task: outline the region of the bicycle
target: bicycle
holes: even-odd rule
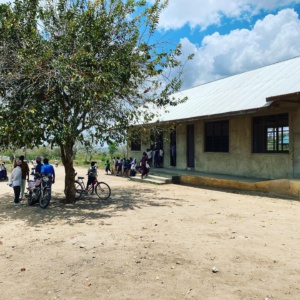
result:
[[[95,192],[100,199],[102,200],[106,200],[110,197],[111,193],[111,190],[108,184],[104,182],[100,181],[99,182],[96,176],[95,181],[86,188],[84,181],[83,182],[84,177],[78,177],[75,181],[75,191],[76,189],[75,199],[78,200],[84,195],[92,194]]]

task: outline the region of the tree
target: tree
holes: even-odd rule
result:
[[[74,151],[75,150],[76,152],[79,151],[85,154],[85,161],[87,161],[91,162],[92,159],[94,154],[96,154],[96,144],[89,135],[87,136],[85,136],[83,143],[76,142],[73,148],[73,153],[75,154]],[[75,155],[73,156],[75,160]]]
[[[118,150],[117,143],[115,142],[111,142],[110,144],[109,142],[108,148],[110,157],[112,158],[113,157],[115,152]]]
[[[122,158],[127,158],[127,144],[120,144],[118,147],[118,151],[122,156]]]
[[[65,168],[65,203],[73,202],[75,194],[74,185],[75,171],[73,167],[73,148],[76,142],[86,143],[85,136],[89,136],[92,142],[96,141],[101,143],[115,141],[119,143],[123,142],[126,131],[133,123],[149,122],[154,117],[156,109],[175,104],[183,100],[169,97],[181,87],[182,66],[179,60],[181,45],[174,47],[168,44],[154,41],[160,13],[168,3],[161,0],[155,0],[153,5],[146,4],[146,0],[43,0],[15,0],[14,5],[0,4],[0,99],[1,103],[0,114],[0,145],[28,148],[45,144],[60,147],[62,161]],[[165,75],[165,70],[179,68],[178,76],[168,79]]]

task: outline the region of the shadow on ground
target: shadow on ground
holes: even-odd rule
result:
[[[96,196],[87,196],[73,204],[63,204],[59,201],[63,198],[63,194],[53,193],[50,205],[45,209],[41,209],[38,204],[29,207],[27,204],[20,206],[13,206],[13,195],[10,193],[1,194],[0,207],[0,225],[3,221],[14,220],[26,220],[30,226],[34,226],[54,222],[65,222],[71,224],[85,222],[97,219],[106,219],[119,214],[117,213],[129,210],[142,209],[149,206],[154,206],[158,207],[174,205],[174,201],[176,201],[176,205],[180,205],[181,199],[167,198],[163,198],[159,197],[158,192],[150,188],[140,188],[137,190],[129,190],[125,188],[115,188],[112,193],[111,197],[105,201],[101,200]]]

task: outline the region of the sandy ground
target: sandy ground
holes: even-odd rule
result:
[[[100,203],[96,198],[90,198],[72,205],[62,205],[58,202],[63,190],[63,169],[60,165],[57,170],[57,180],[53,188],[53,198],[49,207],[45,210],[35,207],[13,205],[13,191],[4,182],[0,182],[0,299],[168,299],[300,299],[300,202],[276,198],[270,198],[255,194],[250,195],[174,185],[157,186],[144,183],[136,183],[123,178],[101,174],[100,178],[112,187],[112,195],[109,201]],[[85,175],[86,170],[77,168],[78,174]],[[213,267],[218,269],[217,273],[212,272]]]

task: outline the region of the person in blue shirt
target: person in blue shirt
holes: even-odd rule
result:
[[[48,175],[49,179],[48,183],[51,189],[51,185],[55,183],[55,172],[54,168],[50,163],[49,165],[49,160],[46,158],[44,158],[43,163],[44,163],[41,168],[41,173],[44,173],[47,177]]]
[[[41,158],[39,157],[36,158],[35,175],[37,173],[41,173],[42,166],[43,166],[41,162]],[[35,178],[36,180],[36,175]]]

